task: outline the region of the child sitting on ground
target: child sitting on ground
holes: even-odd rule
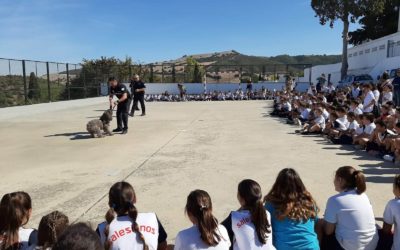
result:
[[[335,121],[335,127],[331,130],[330,135],[331,138],[336,138],[340,133],[345,131],[348,130],[350,124],[347,118],[346,112],[345,108],[341,107],[340,107],[336,109],[336,114],[338,117]]]
[[[332,142],[336,144],[344,144],[349,145],[347,144],[352,144],[353,139],[353,135],[355,135],[356,129],[358,129],[360,126],[356,119],[356,115],[352,112],[348,113],[347,117],[349,124],[349,125],[348,129],[344,131],[340,131],[338,136],[337,137],[332,139]]]
[[[25,192],[12,192],[14,193],[5,194],[2,198],[0,204],[0,249],[20,249],[22,250],[34,248],[37,244],[37,231],[33,229],[27,229],[22,226],[27,224],[31,216],[32,210],[32,206],[31,197]]]
[[[304,125],[303,129],[302,134],[317,133],[321,133],[325,128],[325,119],[322,114],[323,112],[321,108],[317,108],[315,111],[315,118],[312,123],[308,124],[308,123]]]
[[[58,211],[55,211],[47,215],[43,216],[39,224],[38,233],[38,249],[44,250],[51,249],[56,242],[61,234],[62,234],[69,224],[69,220],[66,215]]]
[[[376,126],[374,123],[374,116],[372,113],[368,113],[364,115],[363,118],[362,122],[364,126],[363,131],[360,135],[356,135],[353,140],[353,143],[358,146],[355,148],[360,149],[364,149],[367,143],[371,138],[372,134],[374,131],[376,127]]]
[[[375,123],[376,127],[374,132],[371,137],[370,141],[367,142],[366,146],[366,150],[370,155],[383,157],[387,152],[386,151],[385,139],[386,140],[388,136],[393,135],[394,135],[394,132],[388,130],[386,124],[381,120],[376,120]]]
[[[394,235],[393,240],[393,244],[392,249],[396,250],[400,248],[400,175],[398,175],[394,178],[393,187],[393,193],[395,197],[395,198],[388,202],[385,209],[383,216],[384,223],[383,226],[383,233],[387,235],[392,235],[392,228],[394,229],[393,231]]]

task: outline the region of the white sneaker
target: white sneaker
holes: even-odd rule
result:
[[[383,158],[384,160],[389,162],[393,162],[394,158],[393,156],[389,155],[384,155]]]

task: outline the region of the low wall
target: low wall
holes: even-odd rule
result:
[[[146,94],[160,94],[166,91],[171,94],[180,94],[176,83],[146,83]],[[246,87],[246,84],[230,83],[210,83],[206,85],[206,91],[219,91],[226,92],[231,91],[233,92],[240,88],[245,91]],[[253,90],[259,90],[263,87],[271,91],[279,91],[283,89],[286,83],[280,82],[264,82],[260,83],[253,83]],[[204,93],[204,83],[188,83],[184,84],[187,90],[187,94],[200,94]],[[307,82],[298,82],[297,85],[296,90],[304,92],[308,89],[309,83]],[[102,88],[102,95],[107,95],[108,91],[108,87],[105,83]],[[129,85],[127,82],[125,85]]]

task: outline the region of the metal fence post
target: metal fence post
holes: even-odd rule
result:
[[[161,83],[165,82],[164,81],[164,66],[162,63],[161,68],[162,66],[162,70]]]
[[[25,60],[22,60],[22,65],[23,75],[24,91],[24,98],[25,104],[28,104],[28,96],[27,89],[26,74],[26,69]]]
[[[82,67],[81,71],[82,69],[83,81],[83,86],[84,90],[83,88],[84,94],[84,98],[87,98],[87,90],[86,79],[86,75],[84,69],[83,71],[83,67]],[[96,81],[96,76],[94,80]]]
[[[49,62],[46,62],[46,69],[47,79],[48,95],[48,101],[51,102],[51,94],[50,79],[50,73],[49,66]]]
[[[70,88],[69,73],[69,65],[67,62],[66,66],[67,80],[67,82],[66,83],[68,96],[68,100],[70,100]]]

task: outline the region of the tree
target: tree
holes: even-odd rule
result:
[[[398,26],[398,16],[399,12],[400,0],[387,0],[384,7],[384,11],[381,13],[377,13],[370,11],[367,12],[365,16],[360,19],[359,22],[362,26],[361,28],[349,33],[350,38],[349,43],[353,45],[358,45],[368,40],[374,40],[397,32]]]
[[[204,69],[194,58],[190,57],[189,56],[186,60],[187,67],[186,65],[185,70],[186,80],[187,82],[198,83],[202,83],[203,81]]]
[[[175,65],[176,64],[172,65],[172,73],[171,71],[172,79],[172,83],[176,83],[176,72]]]
[[[116,77],[120,81],[126,81],[130,79],[132,73],[138,73],[141,69],[136,67],[133,72],[131,67],[133,63],[131,58],[127,57],[123,60],[117,59],[113,57],[108,58],[106,57],[101,57],[100,59],[90,60],[83,59],[82,67],[78,76],[74,79],[72,79],[69,85],[65,90],[63,94],[63,99],[74,99],[88,97],[94,97],[100,94],[100,83],[106,83],[109,77],[112,76]]]
[[[365,15],[370,11],[377,13],[382,13],[384,6],[385,0],[311,0],[311,6],[319,19],[321,26],[329,23],[331,28],[333,28],[335,22],[339,20],[343,22],[342,40],[343,44],[342,53],[342,59],[341,76],[342,80],[347,74],[348,66],[348,55],[347,50],[349,39],[349,29],[350,23],[354,23],[361,17]]]
[[[30,75],[29,80],[29,84],[28,98],[32,100],[40,100],[41,96],[41,92],[37,77],[36,76],[34,72],[31,72]]]

